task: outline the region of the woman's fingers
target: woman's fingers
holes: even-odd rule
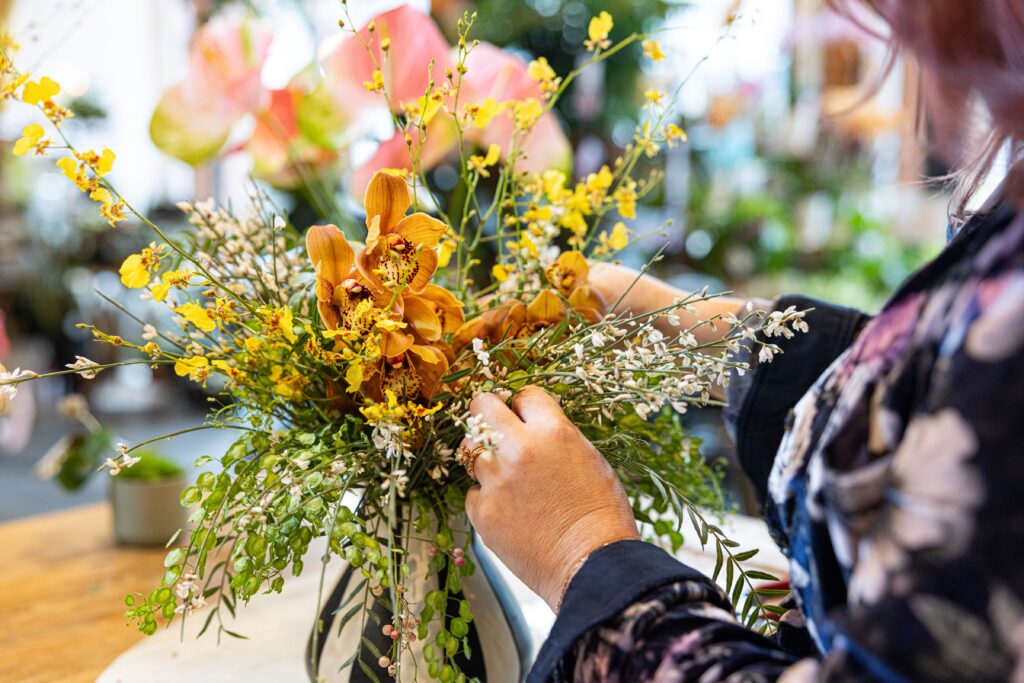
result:
[[[504,434],[521,426],[522,422],[519,418],[505,403],[500,397],[492,393],[480,393],[474,397],[470,405],[471,414],[480,417],[487,426]]]
[[[488,451],[481,451],[475,458],[472,469],[477,481],[482,485],[493,477],[498,466],[497,458]],[[463,440],[461,445],[467,452],[471,453],[478,448],[478,444],[468,437]]]
[[[480,494],[481,489],[480,485],[476,485],[467,490],[466,503],[466,511],[472,525],[478,526],[479,516]]]
[[[537,425],[550,424],[564,418],[564,414],[557,400],[544,389],[529,385],[511,398],[511,410],[502,399],[495,394],[483,393],[476,396],[471,403],[471,414],[480,417],[487,426],[501,435],[495,454],[485,451],[476,456],[472,473],[485,489],[495,476],[505,460],[517,458],[520,450],[520,439],[524,423]],[[479,445],[467,437],[461,444],[471,453]]]
[[[527,386],[512,397],[511,403],[512,411],[525,423],[537,422],[554,422],[564,417],[564,413],[557,399],[541,387],[533,386]]]

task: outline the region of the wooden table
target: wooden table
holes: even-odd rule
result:
[[[145,638],[124,617],[124,595],[133,592],[147,592],[157,585],[163,573],[162,560],[167,552],[161,548],[137,548],[118,546],[112,537],[112,514],[108,503],[86,506],[0,525],[0,681],[26,683],[93,681],[121,653]]]

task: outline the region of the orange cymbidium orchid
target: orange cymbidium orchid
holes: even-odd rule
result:
[[[463,305],[451,292],[437,285],[429,284],[419,294],[405,294],[403,298],[403,317],[411,326],[413,331],[418,338],[431,343],[441,341],[444,335],[458,331],[464,323]]]
[[[385,400],[386,391],[390,391],[402,401],[415,400],[420,398],[429,400],[439,390],[441,378],[448,372],[449,364],[446,344],[440,341],[428,345],[416,339],[416,335],[385,332],[382,341],[382,356],[371,369],[369,376],[363,381],[362,392],[369,398],[377,402]]]
[[[411,204],[409,187],[402,177],[378,171],[373,177],[367,189],[364,202],[367,216],[367,233],[366,248],[357,255],[356,264],[366,280],[379,289],[402,289],[411,293],[418,293],[424,290],[437,268],[438,255],[435,249],[447,228],[446,224],[422,212],[405,215]]]
[[[589,284],[589,267],[583,253],[576,251],[568,251],[562,253],[559,257],[546,271],[547,278],[552,287],[567,300],[570,306],[581,314],[591,323],[597,323],[606,313],[606,304],[601,297]]]
[[[451,292],[437,285],[427,284],[419,294],[406,293],[402,297],[402,318],[408,332],[400,330],[382,332],[381,357],[364,386],[365,394],[376,401],[383,400],[387,390],[406,400],[419,398],[430,399],[440,387],[440,379],[447,373],[454,356],[450,346],[444,342],[444,336],[456,332],[465,322],[461,304]]]
[[[491,344],[497,344],[504,340],[527,337],[544,328],[557,324],[563,320],[570,309],[580,314],[590,323],[598,322],[605,314],[607,307],[602,298],[589,284],[589,268],[585,258],[580,252],[565,252],[545,271],[552,289],[543,289],[528,305],[520,301],[509,301],[465,323],[458,331],[453,340],[453,345],[457,352],[477,338],[485,340]]]
[[[316,272],[316,295],[318,311],[325,326],[330,330],[338,330],[355,335],[366,335],[372,330],[380,317],[379,310],[388,308],[392,298],[389,292],[373,287],[354,266],[356,255],[341,230],[334,225],[318,225],[310,228],[306,236],[307,251]]]

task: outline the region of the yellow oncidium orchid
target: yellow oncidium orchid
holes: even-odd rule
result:
[[[37,155],[44,153],[47,147],[51,146],[52,140],[44,139],[45,131],[39,124],[29,124],[23,129],[21,138],[17,140],[13,148],[13,153],[17,156],[22,156],[34,149]]]
[[[38,81],[30,81],[26,83],[22,93],[22,101],[33,106],[52,100],[60,91],[60,85],[48,77],[43,77]]]
[[[188,302],[173,309],[175,313],[181,316],[186,323],[190,324],[205,333],[213,332],[216,328],[217,324],[214,311],[194,302]]]
[[[187,286],[193,274],[189,271],[172,270],[162,274],[160,283],[153,285],[152,289],[153,299],[159,302],[164,301],[169,293],[172,287],[178,287]]]
[[[162,258],[162,253],[166,246],[152,244],[148,247],[143,249],[141,253],[128,256],[122,264],[119,270],[122,284],[128,288],[137,289],[145,287],[149,284],[152,273],[158,269]]]
[[[588,38],[585,42],[587,49],[594,52],[598,49],[607,49],[612,44],[608,37],[614,25],[612,16],[606,11],[601,11],[599,15],[591,19],[588,28]]]
[[[656,40],[651,39],[642,41],[643,52],[645,56],[653,61],[658,62],[663,61],[666,57],[661,48],[660,43]]]
[[[174,365],[175,374],[181,377],[187,376],[192,380],[205,386],[210,370],[210,364],[208,359],[204,356],[194,356],[177,360]]]
[[[628,246],[632,232],[625,223],[620,221],[615,224],[612,230],[603,232],[599,237],[599,246],[594,250],[594,254],[599,256],[608,255],[621,250]]]
[[[275,336],[280,336],[290,343],[294,344],[297,340],[297,336],[294,331],[294,323],[292,310],[286,306],[276,308],[262,307],[257,309],[257,313],[262,321],[267,332]]]

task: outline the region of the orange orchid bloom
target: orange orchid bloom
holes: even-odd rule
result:
[[[589,284],[589,267],[583,253],[576,251],[568,251],[562,253],[556,261],[546,271],[547,278],[552,287],[565,298],[573,309],[579,312],[591,323],[597,323],[606,312],[606,304],[597,292]]]
[[[600,320],[606,312],[607,306],[601,297],[589,284],[589,269],[586,259],[579,251],[564,252],[545,272],[552,289],[544,289],[527,305],[519,301],[510,301],[463,324],[453,337],[453,345],[458,351],[479,337],[494,345],[506,339],[524,338],[532,335],[541,329],[557,324],[564,318],[571,308],[592,323]]]
[[[464,323],[463,305],[451,292],[437,285],[429,284],[418,294],[407,294],[403,297],[404,311],[404,318],[411,326],[416,336],[427,342],[437,342],[446,334],[456,332]]]
[[[402,295],[402,317],[409,331],[396,330],[382,332],[381,352],[382,356],[364,385],[364,392],[374,400],[382,401],[386,390],[391,390],[396,396],[411,400],[420,396],[429,400],[438,390],[441,377],[447,373],[455,354],[443,340],[444,335],[456,332],[464,322],[462,304],[447,289],[428,283],[420,293]]]
[[[565,303],[552,289],[544,289],[527,305],[520,301],[510,301],[467,322],[458,330],[453,340],[453,346],[457,349],[461,349],[477,338],[483,339],[492,344],[497,344],[504,340],[525,338],[544,328],[557,324],[564,318],[568,310]]]
[[[430,399],[438,390],[441,378],[447,373],[449,366],[448,356],[442,348],[444,344],[431,345],[416,343],[413,335],[401,335],[391,334],[382,347],[383,356],[376,364],[368,378],[364,382],[362,388],[364,395],[377,402],[384,400],[386,391],[390,390],[401,400],[411,400],[419,397]]]
[[[371,180],[364,201],[367,217],[368,232],[365,249],[357,256],[356,263],[364,278],[378,289],[403,287],[410,293],[422,293],[437,268],[439,258],[435,249],[447,227],[443,222],[421,212],[406,215],[411,203],[408,185],[403,178],[383,172],[377,172]]]
[[[377,322],[372,309],[387,306],[389,299],[387,293],[373,288],[355,267],[355,253],[340,229],[333,224],[312,226],[306,234],[307,251],[316,271],[316,294],[318,311],[326,327],[331,330],[341,330],[357,334],[367,334]]]

